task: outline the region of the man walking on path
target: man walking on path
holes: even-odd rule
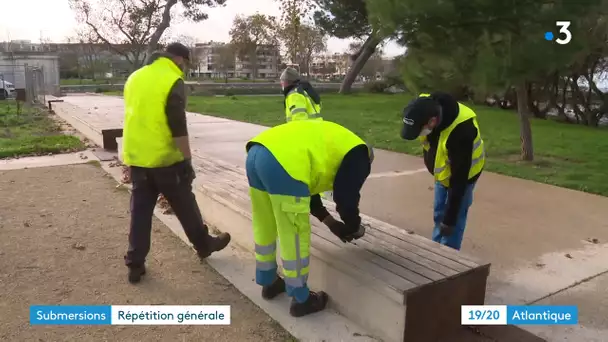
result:
[[[284,104],[287,122],[294,120],[318,119],[322,119],[321,112],[321,98],[309,82],[301,80],[300,74],[293,68],[288,67],[281,74],[280,79],[282,90],[285,97]]]
[[[128,280],[132,283],[137,283],[145,273],[145,260],[150,248],[152,216],[159,194],[163,195],[171,206],[200,259],[204,259],[214,252],[224,249],[230,241],[230,234],[223,233],[216,237],[211,237],[203,220],[192,189],[195,172],[192,166],[185,109],[186,99],[183,75],[190,58],[190,50],[180,43],[171,43],[163,53],[156,53],[149,59],[148,64],[130,75],[124,87],[125,116],[123,134],[123,162],[130,167],[131,179],[133,187],[131,203],[131,221],[129,237],[129,247],[125,257],[125,262],[129,270]]]
[[[438,92],[431,94],[424,94],[410,102],[404,110],[402,138],[408,140],[418,139],[422,144],[423,148],[424,162],[429,172],[434,175],[435,180],[434,207],[434,223],[433,240],[458,250],[460,249],[466,225],[468,210],[472,204],[475,185],[482,172],[485,162],[485,156],[484,145],[476,118],[476,114],[468,107],[456,101],[449,94]]]
[[[307,285],[309,269],[309,252],[311,237],[310,213],[328,226],[332,233],[346,243],[363,236],[365,232],[359,213],[360,191],[371,170],[373,158],[372,149],[359,137],[345,128],[332,122],[315,120],[298,120],[270,128],[248,142],[246,168],[252,205],[256,263],[256,283],[262,286],[262,298],[271,299],[285,291],[293,298],[290,308],[290,315],[298,317],[324,310],[328,300],[327,293],[310,291]],[[319,194],[333,189],[337,210],[343,222],[335,220],[324,207]],[[276,251],[277,237],[280,244],[284,279],[277,275]]]

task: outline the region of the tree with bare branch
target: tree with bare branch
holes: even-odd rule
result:
[[[322,53],[327,50],[327,36],[319,29],[310,25],[305,25],[301,27],[300,34],[300,40],[301,44],[300,49],[300,70],[306,72],[310,76],[310,67],[313,55]]]
[[[285,49],[285,56],[288,58],[290,63],[301,64],[303,57],[300,55],[303,49],[302,40],[306,24],[312,5],[312,0],[276,0],[279,4],[281,12],[280,18],[278,24],[278,35]]]
[[[264,45],[278,45],[276,29],[276,19],[272,16],[257,13],[246,17],[239,16],[235,17],[232,27],[230,31],[231,43],[234,47],[238,57],[249,65],[252,72],[252,79],[256,79],[258,66],[257,55],[258,49]]]
[[[235,48],[232,44],[223,44],[217,48],[217,65],[218,71],[220,71],[224,76],[225,83],[228,83],[228,73],[235,68],[236,53]]]
[[[377,46],[373,54],[367,59],[360,72],[360,75],[365,77],[369,79],[375,79],[378,73],[382,71],[383,67],[383,51],[381,46]],[[351,43],[350,42],[347,52],[353,57],[357,52],[361,50],[364,43],[363,41],[356,41]]]
[[[76,12],[78,20],[93,31],[98,38],[113,52],[125,58],[131,65],[133,69],[139,68],[144,62],[147,56],[151,55],[158,47],[164,33],[170,26],[172,20],[180,17],[197,22],[207,19],[208,15],[204,12],[204,8],[223,6],[227,0],[101,0],[97,1],[91,0],[69,0],[71,9]]]

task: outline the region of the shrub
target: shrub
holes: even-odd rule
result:
[[[372,81],[365,83],[363,87],[366,92],[375,93],[384,93],[385,89],[386,89],[390,86],[388,82],[384,80],[380,80],[376,81]]]
[[[388,75],[387,74],[386,79],[387,84],[390,88],[390,86],[395,86],[402,87],[403,89],[404,84],[403,77],[402,79],[401,75],[394,73],[392,73]]]

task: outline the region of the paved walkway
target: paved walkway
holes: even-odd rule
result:
[[[463,247],[465,252],[492,262],[491,276],[489,281],[487,304],[519,304],[550,301],[557,297],[565,304],[586,303],[585,309],[608,318],[608,309],[601,305],[600,292],[584,283],[605,281],[599,276],[608,271],[608,222],[605,211],[608,206],[608,198],[485,172],[478,184]],[[372,173],[363,190],[361,208],[362,212],[397,226],[430,238],[432,226],[432,178],[425,170],[421,158],[385,151],[377,151]],[[193,153],[215,157],[243,168],[245,156],[244,142],[261,131],[266,127],[188,112],[189,127]],[[65,102],[54,104],[55,109],[76,118],[95,130],[122,127],[123,105],[122,98],[98,95],[80,95],[63,97]],[[581,312],[581,324],[575,329],[564,329],[541,327],[534,330],[542,336],[551,337],[551,341],[584,336],[587,341],[608,336],[608,322],[589,318]],[[577,297],[565,295],[579,290]]]

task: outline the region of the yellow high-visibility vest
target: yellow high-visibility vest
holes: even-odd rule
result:
[[[473,118],[473,124],[477,129],[477,133],[472,150],[472,160],[471,167],[469,171],[468,179],[471,179],[481,172],[485,164],[485,155],[484,144],[476,118],[476,115],[472,109],[458,102],[459,108],[459,114],[452,124],[446,128],[440,133],[437,145],[437,149],[434,164],[434,176],[437,181],[441,182],[444,186],[449,187],[449,179],[451,175],[450,162],[448,157],[447,142],[450,134],[459,124]],[[430,144],[425,135],[418,138],[427,152],[430,148]],[[429,96],[429,94],[421,94],[420,97],[424,97]]]
[[[345,155],[356,146],[366,145],[370,154],[370,159],[373,158],[372,149],[359,137],[354,133],[338,124],[322,120],[297,120],[270,128],[250,140],[247,145],[249,147],[251,143],[259,143],[268,149],[291,177],[306,184],[309,188],[311,195],[319,194],[323,192],[332,190],[335,177]]]
[[[164,57],[160,57],[152,63],[139,69],[130,75],[124,86],[124,97],[125,113],[123,133],[123,157],[125,165],[152,168],[169,166],[184,160],[184,156],[175,144],[169,127],[165,109],[168,95],[176,81],[183,78],[183,71],[169,59]]]
[[[306,91],[297,86],[287,94],[285,100],[285,105],[286,121],[288,122],[296,120],[306,120],[313,119],[322,120],[321,111],[321,105],[315,103]]]

